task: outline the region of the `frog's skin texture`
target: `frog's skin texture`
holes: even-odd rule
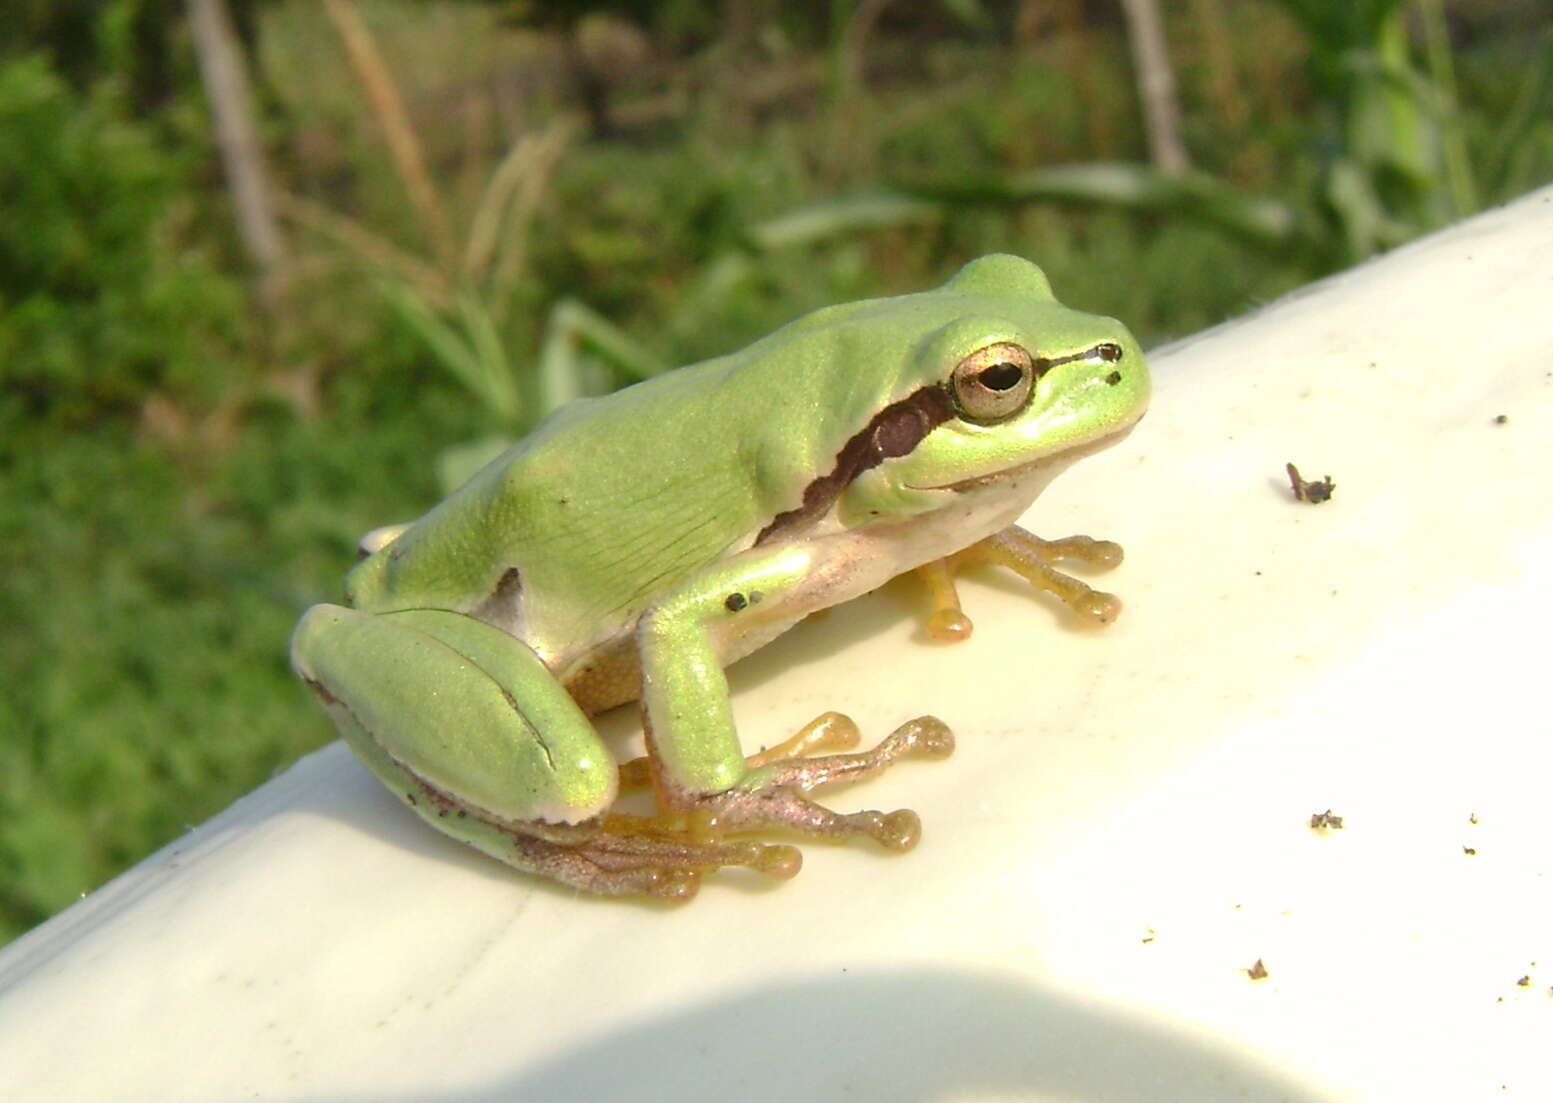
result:
[[[704,872],[735,864],[789,877],[801,863],[797,849],[748,837],[763,830],[833,840],[864,834],[895,850],[912,846],[920,830],[914,812],[836,814],[806,797],[811,788],[875,774],[904,754],[947,755],[953,738],[932,716],[911,720],[868,753],[813,754],[857,743],[856,727],[838,714],[825,714],[783,746],[746,760],[735,730],[723,668],[815,611],[858,596],[907,571],[921,570],[937,606],[928,628],[939,639],[963,638],[971,627],[954,598],[953,570],[977,559],[1008,565],[1097,623],[1115,616],[1117,601],[1051,569],[1050,560],[1076,557],[1105,567],[1120,560],[1120,548],[1082,536],[1046,543],[1012,525],[1051,479],[1073,461],[1120,440],[1143,415],[1151,388],[1140,347],[1120,322],[1060,306],[1040,269],[1014,256],[975,260],[937,290],[827,308],[800,319],[744,350],[561,409],[419,521],[370,532],[346,584],[346,604],[310,608],[293,635],[292,662],[358,755],[387,786],[433,826],[513,866],[596,894],[689,896]],[[642,703],[648,758],[617,767],[587,717],[632,699]],[[652,786],[659,814],[633,817],[610,812],[621,786]]]

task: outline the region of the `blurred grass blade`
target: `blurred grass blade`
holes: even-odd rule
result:
[[[1479,193],[1463,130],[1459,95],[1446,20],[1442,0],[1417,0],[1416,6],[1422,18],[1427,55],[1433,80],[1433,99],[1437,105],[1438,123],[1441,131],[1442,151],[1456,216],[1460,217],[1480,208]]]
[[[324,9],[341,41],[353,71],[363,88],[381,127],[394,163],[407,194],[420,217],[427,238],[439,258],[451,258],[453,246],[448,219],[426,166],[426,159],[390,70],[367,23],[352,0],[323,0]]]
[[[515,421],[522,405],[514,372],[495,322],[480,296],[471,289],[465,288],[457,296],[458,312],[474,353],[474,362],[482,377],[482,384],[489,408],[508,424]]]
[[[841,234],[890,228],[936,221],[944,215],[941,205],[931,200],[896,193],[880,192],[853,196],[806,205],[758,224],[749,232],[750,241],[759,249],[772,249],[809,243]]]
[[[1525,182],[1514,180],[1516,160],[1531,146],[1529,139],[1538,124],[1545,122],[1553,108],[1550,93],[1553,89],[1553,30],[1543,30],[1535,62],[1525,74],[1513,105],[1486,161],[1488,167],[1484,173],[1489,187],[1502,193],[1514,194],[1524,190]]]
[[[514,424],[522,407],[517,384],[489,315],[472,292],[460,292],[455,299],[458,324],[443,316],[410,286],[387,277],[381,277],[378,282],[386,299],[401,319],[424,341],[438,363],[473,394],[488,410],[505,422]]]
[[[276,194],[277,206],[288,220],[324,235],[368,262],[379,267],[437,308],[451,308],[453,297],[442,272],[418,257],[402,249],[385,237],[369,229],[359,221],[338,213],[319,203],[284,191]]]
[[[483,277],[489,267],[512,194],[530,170],[539,141],[538,135],[528,134],[516,142],[502,159],[483,191],[471,221],[461,266],[462,274],[466,280],[476,281]]]
[[[759,274],[762,254],[773,250],[803,246],[843,235],[937,223],[948,213],[941,202],[888,192],[874,192],[809,203],[754,225],[744,232],[740,248],[729,249],[704,264],[681,296],[680,306],[668,328],[677,333],[690,333],[720,309],[744,283]]]
[[[562,308],[565,304],[565,300],[554,307],[547,322],[538,357],[538,369],[536,379],[538,412],[541,417],[583,395],[581,382],[583,373],[576,335],[565,326],[560,317]]]
[[[525,135],[505,155],[483,190],[471,221],[462,261],[462,272],[466,280],[477,282],[501,266],[495,263],[509,214],[521,221],[531,214],[545,181],[561,154],[578,132],[576,119],[563,117],[541,132]]]
[[[646,379],[667,370],[669,366],[651,354],[643,351],[638,340],[583,303],[567,297],[554,305],[548,318],[539,358],[538,379],[540,416],[589,393],[589,361],[595,357],[608,368],[636,380]]]
[[[576,300],[566,299],[558,303],[555,312],[561,323],[577,335],[583,345],[597,352],[626,374],[636,379],[645,379],[667,370],[669,366],[655,356],[642,350],[640,343],[636,338],[588,306]]]
[[[1272,198],[1249,195],[1228,184],[1201,173],[1168,174],[1144,165],[1114,161],[1055,166],[1026,173],[982,177],[968,182],[917,184],[904,188],[912,198],[943,203],[1005,205],[1047,200],[1089,203],[1138,210],[1185,214],[1225,229],[1262,246],[1287,246],[1302,232],[1304,220],[1296,208]]]

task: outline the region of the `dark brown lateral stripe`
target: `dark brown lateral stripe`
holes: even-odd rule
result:
[[[805,489],[800,507],[776,515],[757,537],[756,545],[814,521],[827,512],[846,487],[861,474],[888,459],[909,454],[932,429],[954,416],[953,403],[945,390],[937,384],[930,384],[882,410],[837,453],[835,465],[831,472],[814,480]]]

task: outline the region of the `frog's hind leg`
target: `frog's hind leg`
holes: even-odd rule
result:
[[[697,893],[701,875],[724,867],[743,866],[777,879],[791,878],[801,867],[801,854],[792,846],[737,840],[722,842],[690,838],[683,832],[656,832],[635,827],[631,818],[606,813],[575,825],[487,821],[456,809],[382,752],[364,733],[352,734],[343,723],[341,732],[377,777],[427,822],[452,837],[520,871],[541,876],[574,889],[603,896],[643,896],[685,901]]]
[[[685,900],[696,894],[701,874],[727,867],[744,866],[774,879],[789,879],[801,869],[801,854],[794,846],[745,840],[711,841],[688,837],[682,825],[670,826],[656,819],[612,814],[588,826],[597,830],[578,840],[560,841],[535,835],[513,834],[508,841],[522,862],[507,862],[585,891],[603,895],[636,895]]]
[[[1122,548],[1114,542],[1078,535],[1056,540],[1044,540],[1017,526],[1011,526],[954,554],[918,568],[918,573],[928,587],[933,610],[925,625],[930,637],[943,642],[954,642],[968,638],[974,625],[961,609],[953,576],[966,566],[990,562],[1014,571],[1038,589],[1054,594],[1084,622],[1093,625],[1107,625],[1121,613],[1121,602],[1115,595],[1095,590],[1080,580],[1055,569],[1051,563],[1063,560],[1079,561],[1097,569],[1109,569],[1122,562]]]
[[[326,604],[308,611],[293,637],[293,664],[358,756],[391,791],[436,829],[514,867],[596,894],[684,897],[694,894],[700,873],[729,865],[752,867],[774,877],[792,876],[800,864],[794,847],[742,841],[725,842],[613,828],[607,810],[617,795],[615,763],[583,713],[531,650],[504,632],[460,614],[427,609],[375,615]]]

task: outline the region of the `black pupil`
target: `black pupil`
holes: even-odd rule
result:
[[[1003,362],[985,368],[978,375],[979,382],[990,390],[1005,391],[1015,387],[1023,376],[1023,371],[1019,366],[1008,362]]]
[[[1100,357],[1103,361],[1114,362],[1122,359],[1122,350],[1117,344],[1107,343],[1098,346],[1097,351]]]

